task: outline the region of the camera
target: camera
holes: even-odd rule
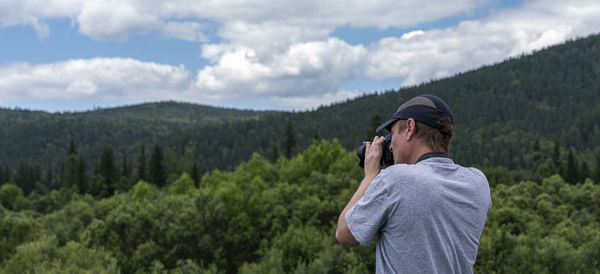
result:
[[[387,166],[392,165],[394,164],[394,160],[393,155],[389,148],[392,138],[391,134],[387,134],[385,138],[383,145],[383,150],[382,155],[380,161],[381,166]],[[359,165],[362,168],[364,168],[365,153],[367,141],[363,141],[363,143],[357,150],[357,155],[360,160]]]

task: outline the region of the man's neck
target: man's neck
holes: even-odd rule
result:
[[[429,152],[433,152],[433,150],[427,146],[423,144],[419,144],[421,145],[417,145],[413,150],[409,159],[409,164],[415,164],[422,155]]]

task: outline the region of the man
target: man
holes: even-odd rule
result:
[[[336,238],[343,246],[370,245],[377,232],[376,259],[376,273],[472,273],[482,230],[491,205],[489,186],[485,174],[474,168],[465,168],[454,163],[448,156],[450,138],[453,132],[453,117],[449,107],[441,98],[431,95],[419,95],[401,105],[391,119],[382,124],[377,130],[387,129],[392,133],[391,149],[395,164],[384,169],[379,165],[385,137],[375,137],[372,142],[366,144],[364,170],[365,176],[357,190],[339,217]]]

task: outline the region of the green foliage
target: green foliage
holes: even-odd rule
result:
[[[488,273],[541,273],[563,273],[567,272],[580,273],[594,273],[600,269],[600,259],[597,247],[600,243],[600,186],[594,184],[590,181],[577,185],[569,185],[560,176],[556,175],[543,180],[542,184],[526,181],[510,186],[500,184],[492,189],[493,205],[481,237],[475,272]]]
[[[456,119],[451,155],[458,164],[478,164],[489,178],[493,202],[480,242],[475,271],[485,273],[597,273],[600,267],[600,129],[597,122],[600,117],[600,79],[597,74],[600,57],[600,36],[592,36],[495,65],[398,91],[369,95],[305,112],[284,113],[223,110],[170,102],[80,113],[51,114],[40,112],[0,109],[0,139],[9,141],[0,150],[0,201],[0,272],[23,272],[224,273],[373,273],[375,260],[374,246],[346,249],[336,244],[334,236],[337,217],[358,186],[364,173],[358,167],[354,151],[382,118],[390,115],[400,103],[418,94],[431,93],[442,96],[453,109]],[[121,174],[116,170],[114,152],[123,154]],[[88,177],[84,162],[98,164],[94,175]],[[155,143],[148,166],[144,143]],[[133,169],[128,166],[127,154],[136,159]],[[63,140],[77,140],[77,149],[72,141],[67,149]],[[286,157],[279,157],[280,144]]]
[[[0,265],[2,265],[2,261],[12,256],[17,246],[24,243],[35,239],[40,228],[37,220],[31,214],[24,212],[12,212],[7,210],[3,210],[0,206]]]
[[[0,205],[7,209],[16,209],[18,200],[23,198],[23,193],[21,189],[15,185],[13,184],[5,184],[0,187]]]
[[[165,166],[163,160],[164,160],[162,148],[157,144],[159,143],[155,143],[151,156],[150,160],[149,173],[149,181],[155,185],[161,187],[165,185],[166,181]]]
[[[85,173],[85,166],[82,159],[80,158],[74,153],[70,153],[65,161],[61,174],[61,186],[65,188],[75,189],[78,192],[82,193],[88,190],[85,183],[86,182]]]
[[[59,246],[55,237],[43,237],[39,240],[27,243],[18,247],[15,254],[11,259],[7,261],[3,271],[5,273],[118,273],[117,260],[108,253],[102,250],[86,248],[83,244],[75,242],[69,242],[63,246]]]
[[[293,127],[292,122],[289,118],[286,120],[286,124],[285,129],[283,133],[282,139],[282,143],[284,148],[285,155],[287,158],[291,158],[293,151],[293,150],[296,145],[296,140],[295,133]]]
[[[308,148],[291,159],[279,158],[275,164],[256,153],[246,162],[229,172],[215,170],[199,179],[197,188],[188,174],[183,173],[168,186],[161,188],[140,180],[131,190],[102,199],[65,190],[49,192],[45,195],[23,198],[15,184],[2,185],[0,192],[18,193],[0,197],[19,197],[22,202],[8,201],[18,207],[0,207],[0,273],[14,273],[18,271],[39,272],[207,273],[366,273],[375,271],[375,245],[347,249],[337,244],[334,237],[337,217],[358,186],[363,175],[354,153],[346,151],[337,141],[315,140]],[[568,184],[558,174],[536,181],[527,180],[523,172],[500,168],[483,169],[490,179],[493,203],[481,239],[475,271],[485,273],[543,272],[556,273],[569,272],[594,273],[600,269],[600,186],[588,179],[584,183]],[[31,210],[51,204],[51,211]]]
[[[145,153],[145,147],[143,143],[140,147],[140,153],[138,154],[137,161],[137,170],[136,177],[137,175],[137,180],[147,180],[146,158]]]
[[[132,200],[137,201],[144,201],[149,199],[153,197],[156,191],[156,189],[154,186],[143,181],[139,181],[133,188]]]
[[[115,163],[114,154],[112,148],[109,146],[105,146],[103,150],[102,154],[100,158],[100,161],[96,170],[96,174],[100,175],[104,180],[104,184],[107,188],[108,195],[112,195],[117,187],[117,181],[118,177],[117,170]]]
[[[168,189],[168,194],[171,195],[178,195],[193,194],[193,193],[195,189],[194,182],[190,176],[186,173],[182,173],[184,174],[178,179],[171,184]]]

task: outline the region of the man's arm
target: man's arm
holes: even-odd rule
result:
[[[338,218],[338,225],[336,231],[336,240],[343,246],[349,247],[356,246],[359,244],[352,234],[347,225],[345,216],[348,211],[364,196],[366,191],[373,180],[379,173],[381,168],[380,163],[382,152],[382,145],[385,139],[384,137],[375,136],[372,143],[367,143],[365,151],[365,162],[364,166],[365,176],[359,187]]]

